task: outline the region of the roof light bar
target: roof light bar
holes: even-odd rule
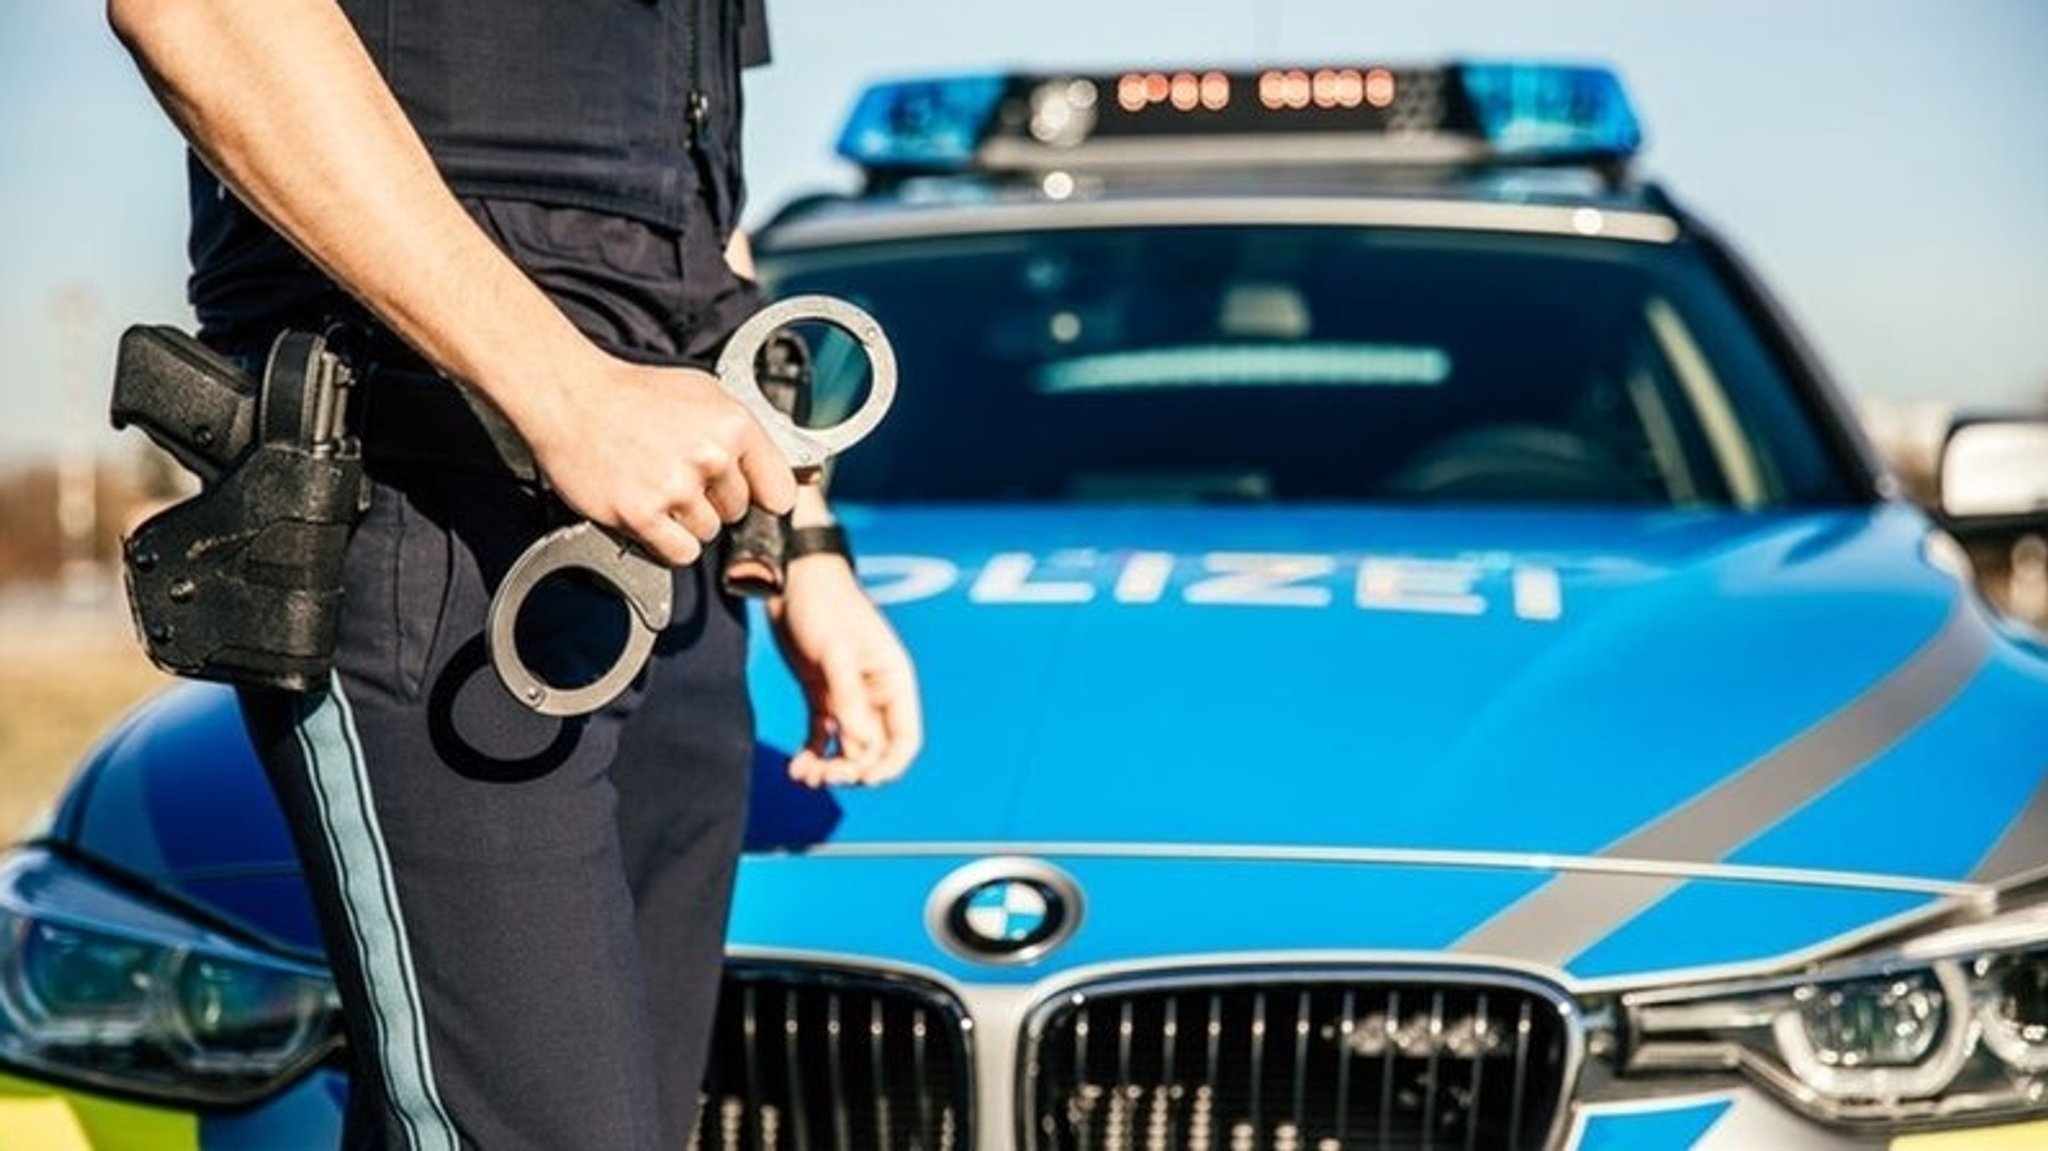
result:
[[[1641,131],[1616,74],[1596,66],[1490,62],[1414,68],[1366,64],[1237,72],[1206,70],[1135,71],[1110,75],[989,74],[884,82],[865,91],[840,138],[839,153],[881,177],[1088,166],[1090,162],[1161,165],[1226,164],[1236,160],[1371,163],[1620,163],[1641,147]]]

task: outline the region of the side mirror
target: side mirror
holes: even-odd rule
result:
[[[1952,427],[1940,454],[1938,473],[1939,509],[1953,527],[1994,530],[2048,530],[2048,420],[2000,419],[1961,420]]]

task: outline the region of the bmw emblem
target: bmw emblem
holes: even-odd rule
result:
[[[1041,861],[1019,858],[990,858],[960,868],[940,882],[927,905],[927,924],[938,941],[959,956],[985,963],[1018,964],[1034,961],[1065,941],[1080,924],[1081,904],[1078,888],[1069,875]]]

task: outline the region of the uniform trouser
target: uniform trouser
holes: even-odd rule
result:
[[[745,626],[740,607],[716,591],[714,558],[677,572],[675,616],[644,676],[614,704],[580,720],[539,717],[515,703],[490,669],[482,635],[490,595],[517,554],[565,514],[554,500],[500,477],[429,468],[379,470],[373,503],[350,543],[335,673],[328,690],[304,695],[244,691],[247,722],[298,844],[342,997],[352,1059],[346,1147],[422,1151],[475,1147],[496,1151],[675,1151],[683,1147],[701,1083],[753,747],[752,718],[744,684]],[[624,608],[603,592],[548,580],[520,618],[520,649],[545,677],[565,685],[609,664],[623,635]],[[601,315],[584,314],[594,297],[553,283],[535,273],[587,331],[645,353],[701,360],[703,326],[614,299]],[[635,225],[581,238],[552,211],[534,236],[516,234],[527,221],[508,207],[490,224],[530,269],[577,265],[572,253],[520,251],[522,243],[601,242],[610,261],[680,261],[687,273],[691,252]]]

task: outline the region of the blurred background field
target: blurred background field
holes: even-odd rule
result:
[[[117,587],[109,586],[65,592],[45,588],[0,591],[0,841],[13,841],[43,811],[81,756],[125,709],[171,681],[147,662],[132,635]]]

